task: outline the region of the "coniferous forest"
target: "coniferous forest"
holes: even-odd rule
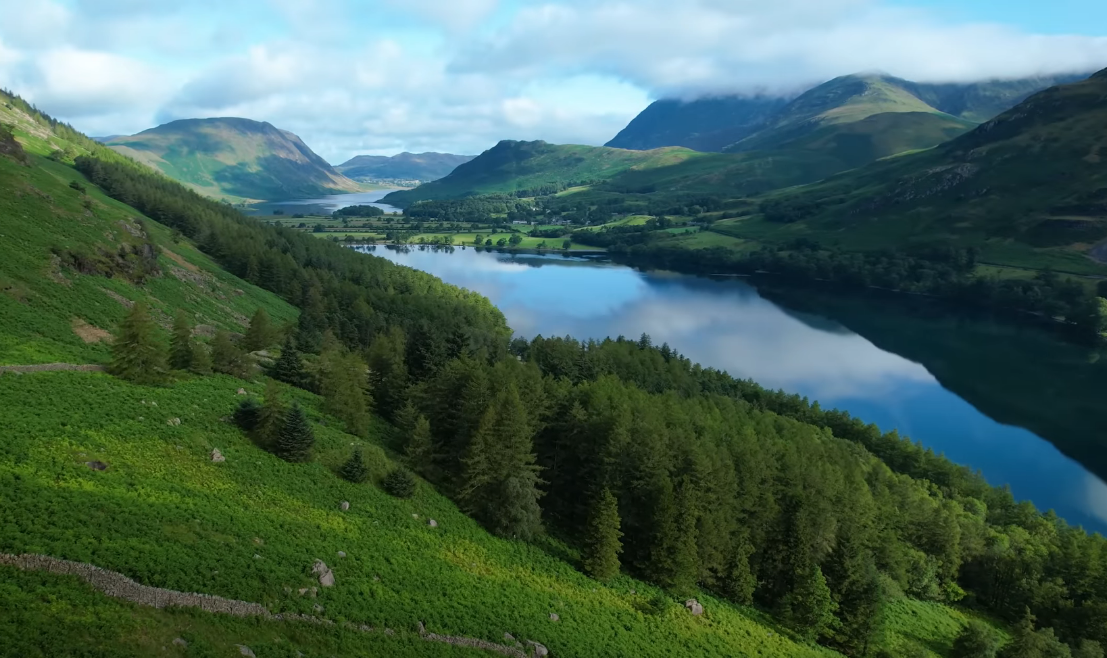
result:
[[[82,157],[76,166],[107,193],[190,237],[229,270],[286,298],[302,311],[270,373],[283,382],[317,391],[353,434],[361,433],[369,407],[399,428],[393,449],[405,455],[411,470],[424,476],[500,537],[529,541],[548,533],[581,550],[581,568],[601,581],[622,569],[685,597],[702,588],[740,604],[755,604],[772,612],[800,636],[854,656],[881,655],[884,605],[894,594],[963,605],[1012,624],[1017,629],[1002,656],[1091,655],[1107,640],[1107,542],[986,484],[980,476],[893,434],[798,398],[703,368],[648,337],[582,343],[570,338],[511,339],[503,318],[488,301],[416,272],[300,234],[255,223],[228,207],[202,199],[174,183],[128,165]],[[271,410],[244,402],[235,421],[291,462],[310,458],[311,438],[298,408],[282,409],[275,389]],[[971,625],[957,642],[963,655],[994,655],[1000,641]],[[164,371],[163,359],[145,350],[131,359],[119,356],[118,373]],[[410,495],[410,475],[400,470],[390,475],[385,487],[399,497]],[[139,310],[125,328],[139,345],[148,330]],[[349,480],[365,477],[356,454],[342,471]],[[300,355],[312,358],[316,377],[306,374]],[[178,345],[172,362],[187,361],[188,350]],[[269,329],[252,327],[252,340]]]

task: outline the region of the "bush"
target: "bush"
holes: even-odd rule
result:
[[[252,432],[257,428],[260,416],[261,406],[254,398],[248,398],[241,402],[234,412],[233,417],[233,421],[239,428],[248,433]]]
[[[385,479],[383,483],[384,490],[391,495],[398,498],[410,498],[414,493],[416,484],[414,476],[410,472],[405,469],[397,468],[390,473]]]

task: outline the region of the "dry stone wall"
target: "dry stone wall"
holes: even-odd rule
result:
[[[56,371],[104,372],[106,370],[105,366],[101,365],[88,364],[84,365],[60,363],[55,363],[51,364],[0,366],[0,374],[7,373],[26,374],[39,372]]]

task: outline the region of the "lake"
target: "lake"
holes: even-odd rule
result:
[[[893,429],[979,472],[993,485],[1009,485],[1014,495],[1093,531],[1107,532],[1107,455],[1101,447],[1107,422],[1107,360],[1093,350],[1063,343],[1042,331],[979,318],[958,317],[924,301],[892,297],[847,296],[786,288],[758,280],[756,288],[744,279],[718,280],[664,272],[641,272],[601,258],[501,253],[471,249],[438,250],[361,247],[363,251],[431,273],[450,283],[482,293],[500,308],[517,335],[568,336],[583,339],[649,334],[656,346],[665,342],[695,362],[818,400],[824,408],[839,408],[889,431]]]
[[[332,213],[337,210],[356,205],[368,205],[380,208],[387,213],[396,213],[403,212],[398,208],[386,204],[376,203],[383,197],[397,189],[384,189],[358,193],[333,195],[313,198],[277,201],[270,201],[251,205],[246,214],[255,215],[259,214],[270,215],[276,210],[281,210],[288,214],[298,213],[319,215]]]

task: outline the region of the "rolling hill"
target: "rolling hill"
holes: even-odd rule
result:
[[[1042,91],[974,130],[935,149],[878,162],[811,185],[773,195],[773,201],[792,210],[790,223],[774,224],[731,219],[719,228],[736,235],[821,237],[859,246],[901,245],[913,241],[950,241],[984,245],[996,259],[1012,248],[1091,254],[1106,261],[1097,245],[1107,237],[1107,137],[1102,128],[1107,122],[1107,74],[1106,70],[1087,79]]]
[[[687,149],[673,148],[643,151],[572,145],[555,145],[540,141],[527,142],[504,140],[471,161],[459,166],[449,175],[439,180],[424,184],[412,190],[393,192],[380,201],[399,207],[406,207],[418,201],[458,198],[480,194],[511,193],[549,186],[559,187],[603,181],[625,171],[664,167],[705,156]]]
[[[1053,85],[1076,81],[1087,74],[989,81],[975,83],[921,84],[883,75],[852,75],[840,77],[809,89],[797,97],[735,96],[712,97],[689,101],[662,99],[651,104],[606,146],[640,150],[678,145],[704,151],[778,149],[788,141],[828,126],[859,121],[876,114],[891,112],[921,112],[947,115],[964,121],[966,127],[986,121],[1017,104],[1033,93]],[[884,129],[910,129],[889,123]]]
[[[360,181],[395,180],[428,182],[443,178],[451,173],[457,166],[473,160],[476,156],[429,152],[417,154],[404,152],[394,156],[357,156],[342,164],[335,166],[336,171],[352,179]]]
[[[297,136],[266,123],[239,118],[214,118],[175,121],[132,136],[115,138],[105,142],[114,150],[156,169],[204,195],[212,198],[231,200],[275,200],[310,197],[360,191],[359,184],[342,175],[316,154]]]

